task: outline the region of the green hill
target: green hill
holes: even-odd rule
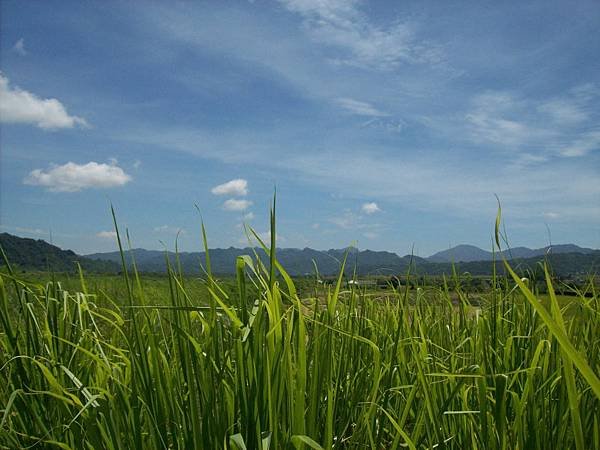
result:
[[[25,270],[68,272],[76,271],[76,262],[79,262],[84,270],[88,272],[115,272],[119,271],[119,266],[111,261],[106,261],[96,260],[80,256],[70,250],[63,250],[42,240],[18,237],[7,233],[0,233],[0,245],[5,253],[11,266]],[[5,265],[3,258],[0,258],[0,267]]]

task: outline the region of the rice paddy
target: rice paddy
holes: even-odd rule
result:
[[[377,295],[343,283],[341,275],[331,287],[317,283],[300,296],[294,282],[278,263],[273,241],[263,249],[271,256],[267,267],[254,255],[238,258],[236,280],[218,281],[211,273],[209,257],[205,263],[206,275],[201,283],[187,278],[169,260],[159,303],[137,270],[124,271],[118,284],[89,286],[82,272],[76,287],[67,288],[57,279],[44,284],[23,280],[9,269],[0,275],[0,448],[123,449],[434,449],[600,449],[600,300],[597,294],[571,297],[569,304],[557,302],[550,274],[546,272],[548,293],[544,302],[518,274],[496,279],[474,309],[458,275],[440,288],[391,287]]]

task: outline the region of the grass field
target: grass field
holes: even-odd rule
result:
[[[478,296],[478,307],[471,307],[469,293],[463,290],[457,277],[450,288],[399,288],[378,292],[344,287],[341,277],[331,286],[303,283],[302,295],[266,246],[272,265],[265,267],[256,258],[238,258],[236,278],[219,282],[210,274],[210,260],[206,261],[207,275],[203,280],[186,278],[173,266],[165,277],[147,277],[125,272],[121,277],[91,277],[39,283],[43,277],[22,277],[7,271],[0,276],[0,448],[142,449],[167,448],[198,449],[363,448],[600,449],[600,300],[597,295],[556,299],[550,282],[543,303],[518,276],[492,283],[500,287]]]

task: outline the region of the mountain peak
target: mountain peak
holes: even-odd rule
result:
[[[446,250],[438,252],[426,259],[432,262],[467,262],[487,260],[492,259],[492,254],[473,245],[467,244],[461,244]]]

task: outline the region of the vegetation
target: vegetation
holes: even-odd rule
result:
[[[494,277],[489,290],[479,298],[480,307],[473,306],[458,274],[438,287],[403,284],[378,296],[357,286],[343,287],[344,262],[336,282],[325,285],[314,280],[309,295],[299,295],[295,283],[277,260],[274,241],[263,249],[268,265],[257,255],[236,258],[236,283],[224,288],[212,274],[209,252],[205,261],[206,272],[202,285],[185,277],[178,264],[166,260],[168,287],[166,299],[159,304],[135,269],[123,271],[120,290],[89,284],[82,274],[75,292],[56,281],[43,285],[20,279],[8,264],[0,279],[0,446],[7,448],[31,447],[109,449],[181,448],[194,449],[446,448],[531,449],[600,448],[600,299],[591,285],[592,297],[577,296],[561,308],[554,293],[550,274],[546,271],[548,296],[540,303],[535,287],[506,267],[507,277]],[[273,218],[271,237],[276,235]]]

